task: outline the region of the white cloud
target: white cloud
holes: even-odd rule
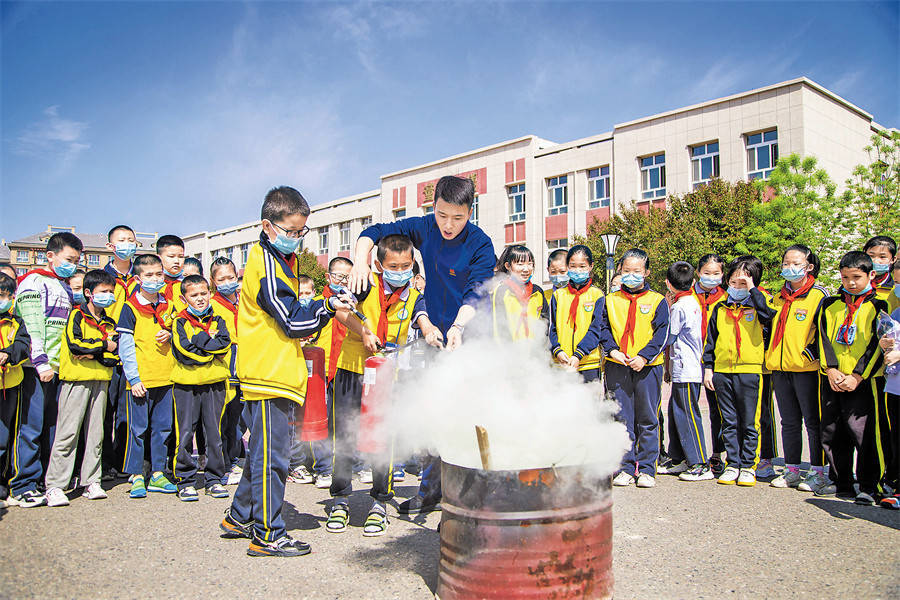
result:
[[[58,161],[57,168],[64,171],[86,150],[90,148],[90,144],[85,141],[84,135],[88,127],[88,123],[60,117],[58,104],[46,108],[43,112],[43,117],[30,125],[18,136],[14,149],[17,154]]]
[[[844,73],[828,87],[837,93],[845,96],[852,95],[852,93],[856,91],[857,86],[864,76],[864,69],[852,70]]]

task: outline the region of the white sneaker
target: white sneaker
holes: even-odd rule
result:
[[[326,489],[330,488],[332,481],[332,474],[325,474],[316,476],[315,481],[315,487],[321,489]]]
[[[763,459],[759,461],[759,462],[755,471],[755,478],[766,478],[775,477],[776,473],[772,464],[771,460],[767,459]]]
[[[702,463],[693,466],[688,471],[684,472],[679,475],[679,480],[686,481],[699,481],[716,479],[708,465]]]
[[[617,486],[627,486],[632,484],[635,480],[634,476],[624,471],[622,471],[616,475],[612,482],[612,485]]]
[[[717,483],[725,485],[734,485],[740,474],[740,471],[737,467],[727,466],[717,480]]]
[[[103,489],[99,482],[94,482],[84,488],[82,496],[90,500],[96,500],[109,498],[107,494]]]
[[[797,488],[801,482],[802,478],[799,471],[792,471],[785,467],[784,471],[770,483],[770,487],[783,488]]]
[[[659,465],[657,470],[657,474],[666,474],[677,475],[687,471],[690,468],[686,461],[682,461],[678,463],[671,463],[663,465]]]
[[[364,469],[359,472],[359,479],[360,483],[367,484],[371,484],[373,481],[373,475],[371,469]]]
[[[296,483],[305,484],[309,484],[314,482],[313,476],[305,466],[301,465],[290,472],[288,476],[288,480]]]
[[[757,479],[756,474],[753,469],[749,469],[741,468],[739,476],[737,480],[737,485],[742,486],[751,487],[756,485]]]
[[[66,506],[70,504],[70,503],[63,490],[57,487],[50,487],[46,493],[47,505],[51,507]]]
[[[226,482],[226,485],[238,485],[242,478],[242,470],[238,472],[233,471],[228,474]]]
[[[654,487],[656,482],[654,477],[646,473],[641,473],[637,479],[636,486],[640,488],[650,488]]]

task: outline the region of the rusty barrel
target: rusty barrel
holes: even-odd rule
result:
[[[533,599],[610,598],[613,592],[612,565],[612,503],[610,478],[593,474],[589,466],[572,466],[523,470],[493,471],[462,467],[444,462],[442,466],[443,509],[440,528],[441,550],[436,597],[441,600],[484,599]]]

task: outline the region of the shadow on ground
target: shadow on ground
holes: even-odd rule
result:
[[[860,519],[900,531],[900,512],[883,509],[877,506],[862,506],[844,500],[833,498],[809,498],[805,501],[828,513],[834,518],[843,520]]]
[[[432,593],[436,590],[440,547],[439,534],[434,530],[423,527],[393,537],[389,526],[386,538],[387,543],[384,547],[358,548],[351,554],[353,563],[368,565],[368,569],[386,574],[400,570],[411,572],[420,576]]]

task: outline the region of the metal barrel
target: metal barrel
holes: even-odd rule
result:
[[[440,530],[441,548],[438,583],[435,596],[441,600],[484,599],[533,599],[610,598],[613,592],[612,563],[612,502],[610,478],[595,475],[589,466],[572,466],[512,471],[487,471],[444,463],[442,467],[442,514]]]

